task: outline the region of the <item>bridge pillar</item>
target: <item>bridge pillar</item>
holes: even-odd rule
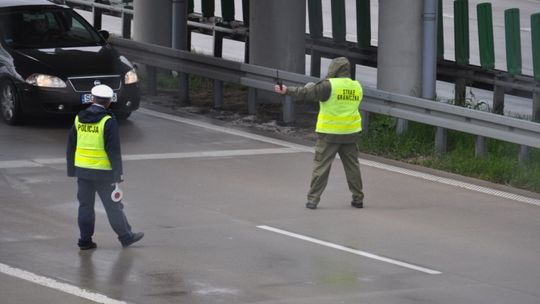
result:
[[[134,0],[133,40],[137,41],[160,45],[162,46],[171,47],[171,36],[172,23],[171,0],[154,0],[150,1],[146,0]]]
[[[145,0],[134,0],[133,7],[134,12],[133,25],[133,40],[162,46],[171,47],[171,42],[172,36],[171,32],[172,26],[171,0],[155,0],[151,1]],[[157,69],[143,66],[139,66],[141,73],[146,73],[148,78],[148,92],[151,96],[156,94],[156,73]]]
[[[305,72],[305,39],[306,17],[306,0],[251,0],[250,6],[249,59],[249,63],[304,74]],[[278,102],[284,98],[264,92],[257,93],[250,96],[257,96],[257,101],[250,101],[251,105],[257,102]],[[290,120],[290,113],[284,113],[284,120]]]
[[[424,0],[395,1],[391,0],[379,0],[378,64],[377,79],[377,88],[383,90],[411,96],[420,97],[422,90],[422,29],[423,21],[422,16]],[[399,119],[396,132],[401,133],[407,129],[407,121]]]

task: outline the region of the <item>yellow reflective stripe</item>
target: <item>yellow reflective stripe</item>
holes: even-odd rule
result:
[[[91,163],[79,162],[79,165],[77,166],[76,167],[88,169],[101,170],[107,171],[111,171],[113,169],[105,166],[109,163],[106,161],[101,161],[99,162]]]
[[[85,168],[94,169],[108,170],[112,170],[108,157],[105,151],[96,150],[80,148],[77,148],[75,156],[75,160],[76,166]]]
[[[360,114],[358,114],[350,116],[338,116],[321,113],[317,116],[319,120],[332,121],[349,122],[357,120],[360,120]]]
[[[79,147],[77,147],[77,152],[78,152],[82,155],[86,156],[87,157],[108,157],[108,156],[104,150],[87,149]]]
[[[340,130],[344,131],[346,130],[350,131],[354,131],[360,128],[361,128],[361,123],[359,120],[357,123],[351,124],[335,124],[320,122],[317,123],[317,127],[330,131],[331,130]]]
[[[84,155],[80,155],[76,157],[75,158],[75,159],[78,163],[93,164],[107,162],[107,159],[102,157],[98,158],[89,157]]]

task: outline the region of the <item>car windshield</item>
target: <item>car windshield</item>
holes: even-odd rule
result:
[[[48,48],[67,47],[90,46],[103,45],[105,42],[102,37],[79,15],[72,10],[63,8],[25,8],[23,9],[4,12],[0,12],[0,33],[3,44],[12,48]]]

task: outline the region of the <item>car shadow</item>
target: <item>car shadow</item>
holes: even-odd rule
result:
[[[69,129],[73,125],[75,116],[71,116],[67,115],[68,116],[48,117],[25,117],[20,126],[31,128],[39,128],[62,129]]]

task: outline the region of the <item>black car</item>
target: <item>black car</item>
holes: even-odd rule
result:
[[[111,87],[115,93],[111,109],[119,119],[124,119],[139,107],[140,93],[138,77],[133,65],[128,59],[118,53],[107,41],[110,34],[106,31],[97,31],[82,17],[69,7],[55,4],[46,0],[1,0],[0,5],[0,110],[4,120],[9,124],[18,124],[23,116],[67,114],[75,114],[90,103],[90,89],[97,84],[105,84]]]

